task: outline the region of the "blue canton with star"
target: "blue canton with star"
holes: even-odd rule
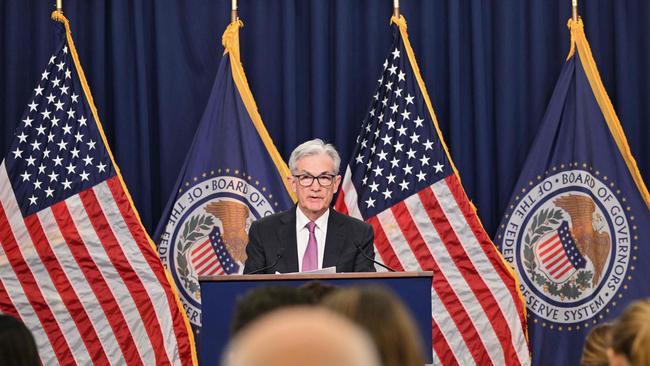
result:
[[[580,269],[585,268],[586,264],[586,260],[577,248],[575,241],[572,236],[568,225],[567,221],[563,221],[557,231],[564,250],[569,260],[575,269]]]
[[[209,236],[211,244],[216,253],[217,257],[220,262],[223,269],[227,274],[238,273],[239,269],[239,264],[234,260],[225,246],[223,241],[219,227],[215,226],[211,232]]]
[[[451,174],[452,170],[435,128],[407,54],[398,27],[393,24],[393,34],[394,40],[390,52],[383,65],[383,70],[367,116],[364,120],[350,164],[352,180],[358,195],[358,205],[364,219],[374,216],[388,208]]]
[[[116,174],[105,146],[85,98],[65,36],[62,24],[57,31],[59,42],[39,80],[16,131],[14,141],[4,161],[21,211],[24,216],[31,214],[93,186]]]

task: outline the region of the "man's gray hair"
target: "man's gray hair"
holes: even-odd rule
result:
[[[296,174],[296,167],[297,161],[304,157],[309,156],[323,154],[327,154],[332,158],[334,167],[334,174],[338,174],[341,160],[336,148],[331,144],[326,143],[319,138],[307,141],[296,147],[291,154],[288,165],[291,172]]]

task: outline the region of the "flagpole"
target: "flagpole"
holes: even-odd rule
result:
[[[572,18],[574,22],[577,22],[578,20],[578,0],[572,0]]]
[[[56,10],[59,12],[63,13],[63,6],[62,4],[63,0],[56,0]]]
[[[397,18],[399,19],[400,15],[399,0],[393,0],[393,15]]]
[[[237,0],[232,0],[231,5],[231,22],[234,22],[238,20],[237,4]]]

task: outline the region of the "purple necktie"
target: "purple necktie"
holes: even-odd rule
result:
[[[315,235],[315,231],[316,223],[311,221],[305,225],[309,231],[309,237],[307,246],[303,257],[302,264],[302,272],[316,270],[318,269],[318,250],[317,243]]]

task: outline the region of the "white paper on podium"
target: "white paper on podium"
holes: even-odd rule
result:
[[[309,271],[301,272],[285,273],[281,273],[276,271],[275,274],[293,274],[297,273],[308,274],[333,274],[337,273],[336,271],[336,267],[332,266],[333,267],[326,267],[326,268]]]

